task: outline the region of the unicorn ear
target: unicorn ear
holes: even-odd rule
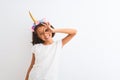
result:
[[[29,14],[34,23],[37,24],[38,21],[33,17],[30,11],[29,10]]]

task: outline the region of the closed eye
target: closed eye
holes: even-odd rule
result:
[[[39,35],[43,35],[45,33],[39,33]]]

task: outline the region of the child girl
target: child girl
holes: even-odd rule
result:
[[[58,68],[57,70],[58,63],[60,52],[64,45],[72,39],[75,35],[77,31],[75,29],[65,28],[54,29],[52,25],[48,22],[43,19],[39,21],[36,21],[31,14],[30,12],[30,15],[34,22],[34,26],[31,28],[34,30],[32,39],[33,37],[32,45],[33,43],[32,52],[32,58],[31,63],[26,76],[25,80],[58,80],[57,78],[57,74]],[[55,41],[51,38],[53,37],[55,33],[63,33],[68,34],[68,35],[60,40],[56,41]]]

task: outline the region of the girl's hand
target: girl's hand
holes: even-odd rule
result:
[[[44,32],[49,31],[50,30],[53,34],[55,31],[51,26],[49,22],[47,22],[43,25],[45,26]]]

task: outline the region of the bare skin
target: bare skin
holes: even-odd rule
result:
[[[26,75],[25,80],[28,80],[29,74],[35,62],[35,55],[33,53],[31,63],[29,67]]]
[[[52,34],[53,33],[62,33],[69,34],[67,36],[62,39],[62,47],[66,44],[75,36],[77,32],[76,29],[64,28],[55,29],[51,28],[49,23],[45,23],[47,24],[44,24],[44,26],[39,27],[36,31],[38,35],[38,37],[42,39],[44,42],[43,44],[45,45],[49,45],[53,43]],[[29,74],[35,62],[35,56],[33,53],[31,63],[26,76],[25,80],[28,80]]]

